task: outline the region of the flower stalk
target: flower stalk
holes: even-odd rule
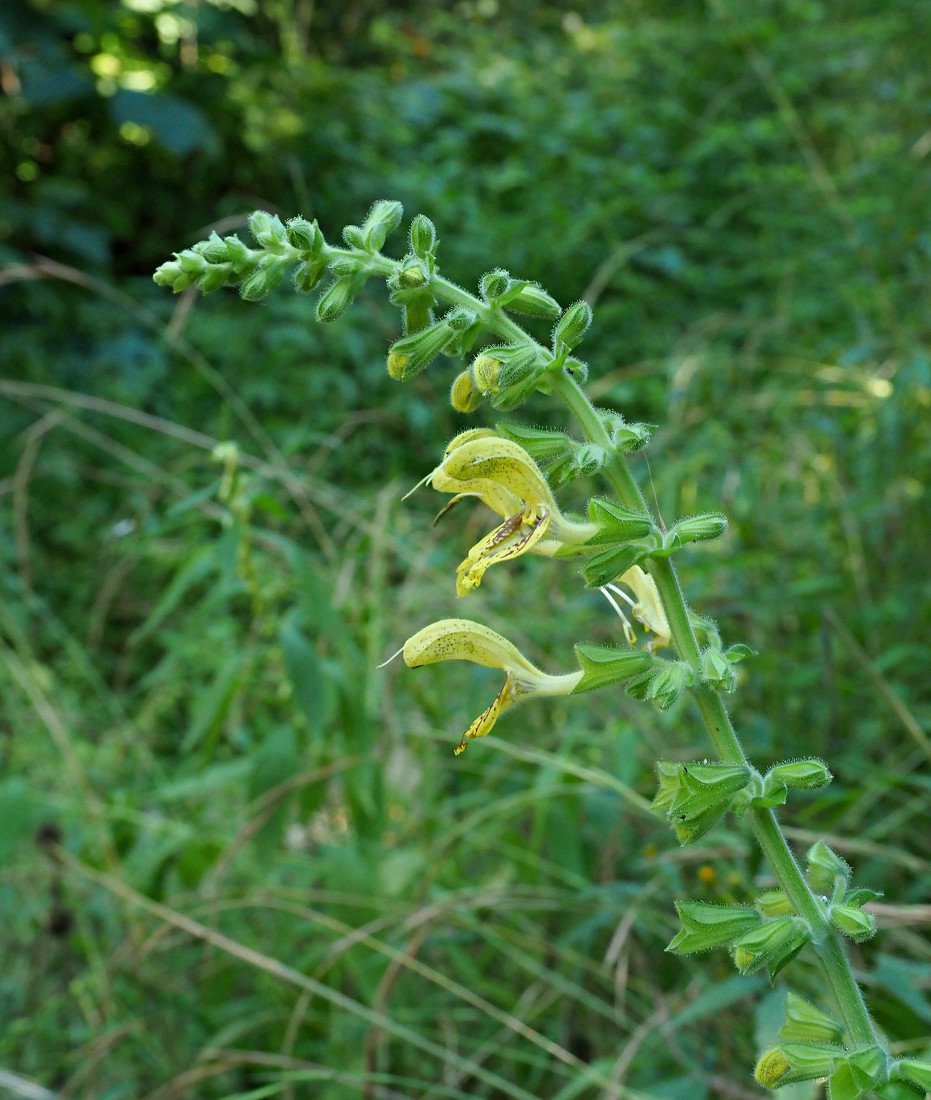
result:
[[[750,654],[747,646],[723,647],[715,625],[687,605],[671,558],[685,543],[717,537],[727,526],[719,512],[687,518],[667,530],[655,523],[626,456],[649,439],[649,426],[628,424],[620,414],[594,407],[583,388],[588,368],[574,354],[593,318],[587,302],[563,309],[541,286],[496,268],[482,278],[477,296],[441,276],[436,265],[437,238],[432,222],[420,214],[411,225],[408,255],[395,261],[379,251],[402,216],[398,203],[377,202],[362,225],[345,227],[345,248],[328,245],[316,224],[297,218],[287,224],[259,211],[249,222],[260,248],[248,249],[235,237],[212,237],[158,268],[155,280],[178,291],[197,284],[204,292],[234,284],[250,300],[268,293],[291,265],[297,292],[311,291],[328,271],[332,279],[317,302],[318,319],[332,321],[346,309],[367,277],[383,277],[404,317],[404,333],[388,352],[390,376],[403,381],[446,354],[470,363],[452,383],[452,404],[459,412],[471,412],[485,402],[509,412],[535,391],[559,397],[584,438],[517,425],[475,429],[457,435],[425,482],[453,498],[440,515],[464,498],[476,498],[498,515],[500,524],[473,546],[457,570],[456,595],[468,596],[491,567],[530,553],[582,561],[587,582],[602,589],[619,612],[616,596],[632,604],[632,615],[651,635],[643,647],[623,612],[626,648],[575,646],[579,671],[553,675],[542,672],[500,634],[468,619],[443,619],[415,633],[400,651],[411,669],[445,660],[465,660],[504,671],[506,682],[490,705],[470,724],[456,750],[488,732],[503,712],[528,698],[577,694],[614,685],[664,708],[690,690],[718,761],[660,765],[656,808],[666,814],[683,844],[690,843],[731,812],[746,819],[779,887],[747,906],[730,909],[686,902],[676,905],[684,926],[668,949],[680,954],[726,945],[742,973],[765,965],[773,978],[808,943],[819,960],[841,1015],[846,1048],[830,1016],[791,998],[783,1045],[761,1055],[756,1079],[767,1088],[828,1075],[830,1100],[855,1100],[873,1089],[890,1098],[901,1096],[900,1081],[931,1082],[931,1066],[912,1060],[892,1061],[869,1013],[843,944],[844,935],[858,941],[873,934],[876,922],[860,907],[877,894],[849,884],[850,868],[823,843],[812,847],[804,871],[786,841],[775,812],[792,790],[822,786],[832,778],[823,762],[813,760],[778,766],[762,777],[746,757],[722,696],[737,686],[732,666]],[[567,481],[597,474],[611,487],[615,501],[592,501],[587,522],[564,515],[553,494]],[[550,347],[536,341],[508,312],[555,321]],[[487,332],[499,343],[475,351],[476,342]]]

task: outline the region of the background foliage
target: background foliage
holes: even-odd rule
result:
[[[373,292],[333,329],[312,324],[308,303],[281,291],[257,307],[224,296],[171,298],[150,283],[153,267],[212,227],[235,231],[255,206],[317,217],[329,236],[385,196],[438,223],[444,271],[468,286],[494,265],[542,282],[564,304],[585,294],[597,309],[587,346],[598,401],[661,426],[638,471],[665,516],[721,506],[734,521],[727,539],[682,561],[688,598],[756,650],[734,712],[758,765],[804,752],[829,759],[836,783],[788,810],[797,843],[825,834],[886,897],[881,936],[859,956],[875,1011],[898,1051],[928,1052],[931,1023],[928,890],[929,526],[928,182],[931,171],[927,4],[630,0],[579,6],[306,1],[28,0],[0,15],[0,141],[8,170],[0,195],[0,297],[3,313],[0,647],[4,701],[0,803],[0,1065],[63,1097],[656,1097],[755,1096],[748,1071],[783,999],[713,956],[694,965],[664,958],[676,896],[748,900],[764,874],[740,831],[718,830],[685,852],[646,810],[655,758],[706,753],[688,710],[658,716],[612,694],[524,710],[455,763],[451,746],[494,687],[476,668],[374,669],[416,627],[454,612],[451,569],[485,518],[476,514],[432,532],[429,493],[399,502],[463,422],[444,405],[442,367],[401,388],[387,379],[382,360],[398,319]],[[488,578],[469,609],[553,670],[570,667],[570,642],[615,638],[609,608],[554,562],[532,561]],[[818,974],[801,961],[789,972],[794,989],[820,999]],[[241,449],[235,473],[210,462],[213,444],[232,438]]]

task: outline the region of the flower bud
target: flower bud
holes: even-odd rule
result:
[[[832,895],[838,882],[850,883],[851,867],[824,842],[819,840],[807,852],[807,867],[806,874],[810,886],[815,893],[825,895]]]
[[[450,328],[444,319],[415,333],[403,337],[390,346],[387,362],[388,375],[397,380],[406,380],[422,370],[434,359],[438,356],[449,341],[451,334]]]
[[[842,932],[854,941],[859,943],[871,938],[877,931],[877,922],[875,916],[855,906],[833,905],[830,911],[830,917],[833,924]]]
[[[696,541],[705,541],[717,538],[725,532],[728,526],[728,519],[721,513],[706,513],[679,520],[667,533],[664,539],[664,547],[668,544],[673,547]]]
[[[832,782],[833,776],[824,762],[817,759],[805,759],[779,765],[769,770],[766,778],[790,788],[803,789],[817,789],[827,786]]]
[[[481,404],[484,394],[473,382],[470,370],[464,370],[456,377],[452,385],[450,393],[450,402],[454,410],[461,413],[471,413]]]
[[[295,289],[301,293],[307,293],[316,288],[327,269],[327,262],[325,257],[300,263],[294,272],[293,279]]]
[[[316,310],[317,319],[323,323],[329,323],[338,319],[352,303],[360,290],[364,279],[350,278],[337,278],[326,287],[317,303]]]
[[[592,308],[586,301],[580,301],[569,307],[556,324],[553,336],[553,347],[557,356],[566,354],[578,345],[583,338],[592,321]]]
[[[488,354],[480,354],[472,363],[471,372],[475,387],[484,395],[495,394],[499,392],[499,381],[503,366],[501,361]]]
[[[463,332],[475,323],[476,319],[475,313],[463,307],[455,307],[444,315],[443,320],[453,332]]]
[[[184,272],[178,260],[164,262],[153,272],[153,280],[160,286],[171,287],[176,294],[194,283],[194,277]]]
[[[192,249],[186,249],[177,254],[177,261],[184,272],[188,274],[198,275],[204,272],[207,268],[208,262],[201,253]]]
[[[249,301],[256,301],[264,297],[280,283],[285,272],[285,264],[277,262],[266,264],[261,264],[240,284],[240,293],[243,299]]]
[[[230,281],[231,273],[231,264],[213,264],[201,275],[197,279],[197,286],[205,293],[209,293],[226,285]]]
[[[238,272],[258,258],[258,254],[244,244],[236,234],[225,237],[224,242],[228,258]]]
[[[786,1075],[790,1072],[791,1066],[782,1051],[777,1048],[771,1048],[765,1052],[758,1061],[754,1071],[754,1076],[757,1082],[764,1087],[772,1089],[777,1087]]]
[[[437,245],[436,230],[431,220],[423,214],[419,214],[412,221],[410,231],[410,242],[413,253],[418,259],[426,260],[434,254]]]
[[[316,253],[322,243],[322,236],[315,221],[312,223],[299,216],[289,220],[286,225],[286,232],[287,238],[292,247],[305,251]]]
[[[365,248],[365,237],[361,227],[354,225],[345,225],[342,231],[342,236],[344,241],[349,247],[364,250]]]
[[[482,297],[489,302],[504,295],[507,291],[511,283],[510,275],[505,269],[496,269],[482,276],[479,286]]]
[[[403,207],[401,203],[394,200],[378,200],[371,208],[362,227],[364,246],[368,251],[377,252],[382,248],[388,235],[397,227],[403,216]]]
[[[286,229],[279,218],[264,211],[258,210],[251,215],[248,220],[249,227],[256,241],[265,248],[273,251],[280,250],[288,245],[288,241]]]
[[[733,960],[738,970],[743,974],[750,974],[765,965],[772,979],[793,958],[812,937],[808,926],[798,917],[786,916],[775,919],[744,935],[733,946]]]
[[[211,264],[219,264],[227,262],[228,258],[228,249],[225,241],[214,231],[206,241],[201,242],[193,247]]]
[[[537,283],[526,283],[517,294],[507,296],[505,303],[507,309],[520,314],[538,318],[551,320],[559,316],[561,309],[560,304]]]

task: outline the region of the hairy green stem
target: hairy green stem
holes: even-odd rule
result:
[[[820,903],[811,890],[784,836],[772,810],[753,808],[746,813],[755,837],[777,880],[799,914],[806,919],[812,929],[814,949],[823,966],[842,1012],[847,1029],[855,1044],[883,1045],[870,1017],[839,934],[833,927]],[[649,572],[656,583],[668,622],[673,643],[681,658],[696,670],[700,670],[700,652],[681,589],[670,559],[652,559]],[[694,691],[695,700],[717,754],[722,761],[749,764],[720,695],[710,686],[699,684]],[[610,446],[610,440],[601,419],[575,380],[566,374],[562,374],[556,388],[591,441],[602,446]],[[606,477],[622,503],[634,509],[646,510],[646,502],[622,454],[615,453],[605,470]]]

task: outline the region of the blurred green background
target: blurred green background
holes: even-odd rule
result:
[[[648,811],[655,759],[705,756],[699,721],[684,703],[663,716],[612,692],[518,710],[458,761],[450,750],[497,689],[497,674],[468,666],[374,667],[427,621],[464,612],[504,632],[551,672],[572,668],[571,642],[616,640],[611,611],[565,564],[529,559],[492,572],[466,608],[453,599],[453,566],[489,523],[480,508],[433,531],[430,491],[400,501],[466,421],[446,404],[452,362],[399,387],[383,371],[399,320],[375,285],[337,325],[324,328],[286,287],[256,306],[227,293],[173,298],[150,282],[153,267],[211,230],[241,231],[251,209],[317,217],[331,241],[378,198],[396,198],[437,223],[443,272],[468,287],[495,265],[543,283],[564,305],[586,295],[597,319],[585,346],[596,401],[660,426],[635,472],[665,517],[722,507],[733,521],[727,538],[679,558],[687,596],[726,636],[757,648],[732,709],[758,766],[804,753],[825,756],[837,778],[827,791],[794,799],[784,816],[799,850],[823,835],[854,865],[856,882],[884,890],[878,939],[853,951],[874,1011],[897,1051],[926,1055],[931,1045],[929,579],[931,152],[931,9],[925,1],[598,0],[582,5],[362,0],[18,0],[0,13],[0,375],[0,680],[0,1093],[52,1097],[504,1098],[755,1097],[749,1069],[778,1024],[785,987],[737,976],[720,953],[690,963],[664,956],[678,896],[745,902],[770,880],[742,829],[728,824],[685,851]],[[224,504],[212,446],[228,439],[241,449],[237,498]],[[820,974],[804,954],[783,979],[829,1009]],[[532,424],[554,415],[540,402],[519,411]],[[819,1086],[794,1086],[789,1100],[817,1097]]]

